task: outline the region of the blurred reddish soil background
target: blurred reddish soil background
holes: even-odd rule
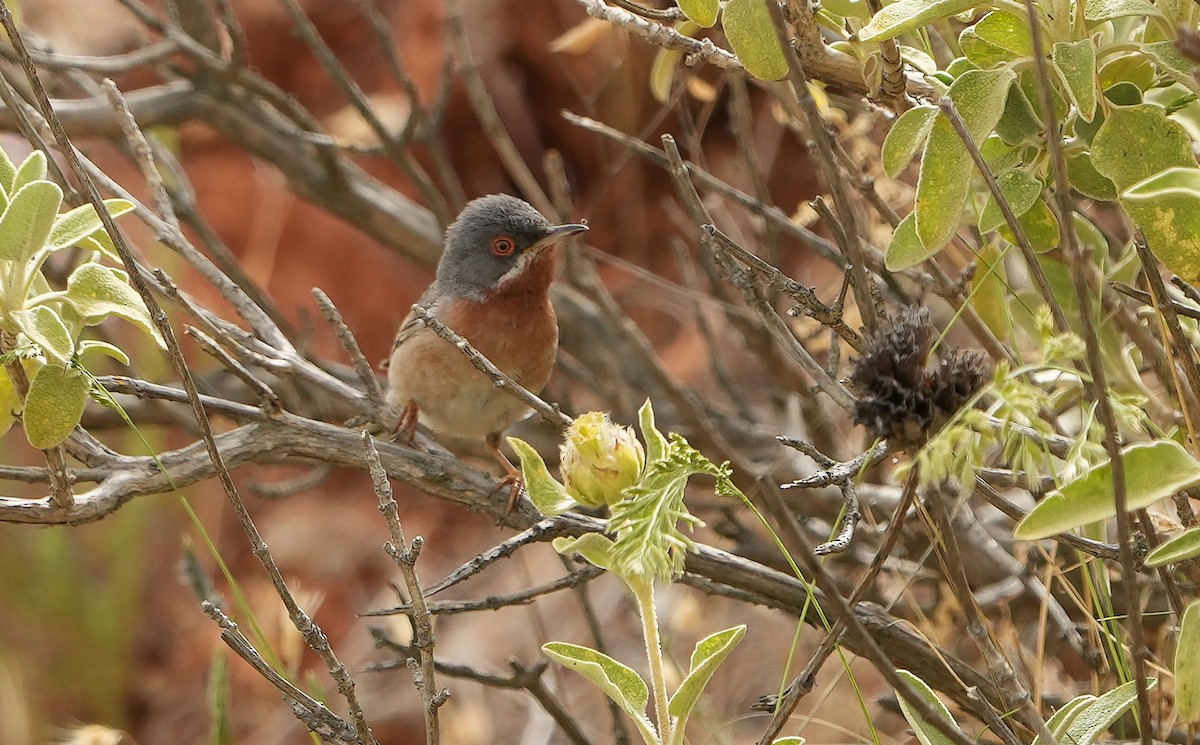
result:
[[[0,573],[22,572],[25,579],[0,581],[0,703],[6,681],[21,711],[0,709],[0,741],[12,745],[44,741],[48,727],[97,722],[128,730],[140,744],[209,742],[211,723],[205,689],[217,655],[227,656],[237,743],[307,743],[307,737],[269,686],[223,650],[216,631],[178,575],[182,543],[200,544],[174,496],[143,498],[97,525],[40,530],[0,525]],[[652,50],[610,28],[598,28],[568,52],[550,52],[550,42],[587,19],[572,0],[465,0],[472,51],[508,130],[537,175],[546,150],[560,151],[568,168],[578,216],[590,220],[589,244],[604,253],[674,277],[673,237],[690,240],[666,175],[559,116],[564,109],[587,115],[656,144],[661,133],[673,131],[685,153],[740,188],[754,190],[731,135],[723,95],[712,103],[688,97],[666,110],[646,92]],[[309,289],[319,285],[335,300],[371,360],[384,357],[398,322],[433,274],[292,195],[270,165],[256,162],[198,122],[180,127],[182,160],[194,183],[202,211],[321,356],[340,360],[340,350],[315,313]],[[279,501],[255,497],[250,484],[293,476],[300,470],[280,467],[241,470],[236,476],[276,558],[353,672],[389,656],[373,648],[362,611],[396,602],[388,584],[399,577],[380,547],[387,536],[366,477],[344,472],[309,491]],[[706,722],[730,742],[761,727],[763,718],[737,722],[754,698],[777,685],[791,626],[765,611],[735,607],[682,591],[665,597],[669,634],[679,636],[678,656],[722,623],[750,622],[750,637],[713,686],[724,693]],[[488,671],[506,673],[508,656],[532,665],[544,638],[588,642],[575,608],[566,593],[537,606],[447,619],[439,627],[439,653]],[[234,0],[257,71],[293,95],[341,136],[354,137],[346,102],[296,34],[277,0]],[[301,648],[215,484],[189,488],[186,495],[247,593],[274,646],[294,670],[337,699],[318,660]],[[25,21],[64,54],[107,54],[138,47],[145,37],[115,0],[25,0]],[[485,520],[398,487],[406,531],[427,540],[420,569],[432,581],[506,535]],[[455,696],[443,711],[448,743],[516,742],[522,728],[547,725],[529,697],[447,680]],[[703,381],[707,367],[690,342],[688,312],[657,300],[653,286],[622,268],[601,265],[606,281],[681,380]],[[404,98],[385,67],[356,3],[308,1],[305,9],[358,83],[385,109],[403,112]],[[441,0],[383,0],[405,62],[426,102],[436,96],[444,56],[444,13]],[[441,130],[468,197],[514,190],[457,84]],[[421,742],[418,700],[406,672],[355,673],[376,734],[383,743]],[[812,182],[800,145],[758,104],[755,144],[776,204],[794,207],[811,194]],[[466,586],[457,597],[475,597],[517,589],[560,574],[563,566],[547,547],[536,547]],[[601,580],[592,591],[619,659],[640,660],[627,603],[618,587]],[[571,690],[563,702],[608,740],[608,718],[599,695]],[[123,185],[140,184],[135,169],[104,144],[84,143]],[[381,157],[361,161],[370,171],[416,200],[418,193]],[[862,728],[849,706],[821,710],[832,727]],[[66,573],[74,583],[71,598],[54,589]],[[148,262],[180,269],[173,257],[158,260],[147,243]],[[204,296],[198,281],[180,274],[180,285]],[[198,549],[203,564],[215,573],[210,556]]]

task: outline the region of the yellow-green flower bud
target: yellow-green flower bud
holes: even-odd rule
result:
[[[623,490],[638,483],[645,464],[645,451],[632,429],[612,423],[604,412],[589,412],[576,418],[568,429],[561,449],[561,471],[567,492],[580,503],[592,507],[615,503],[621,499]]]

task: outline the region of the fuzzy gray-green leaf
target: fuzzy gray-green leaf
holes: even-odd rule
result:
[[[1073,719],[1060,741],[1074,745],[1091,745],[1097,737],[1105,731],[1137,702],[1136,682],[1131,680],[1106,692],[1087,704]],[[1147,690],[1157,686],[1157,679],[1149,678],[1145,681]]]
[[[1200,527],[1192,527],[1165,541],[1149,553],[1145,559],[1145,565],[1149,567],[1157,567],[1175,563],[1200,556]]]
[[[713,634],[699,641],[696,645],[691,657],[688,673],[670,700],[668,712],[679,721],[679,727],[683,727],[705,687],[720,664],[743,638],[747,627],[743,624]]]
[[[1173,167],[1197,167],[1190,137],[1180,124],[1168,118],[1164,108],[1150,104],[1138,104],[1130,106],[1113,106],[1093,138],[1091,156],[1094,168],[1114,183],[1119,192],[1149,177]]]
[[[1052,56],[1053,65],[1061,74],[1067,86],[1067,90],[1081,117],[1089,122],[1094,119],[1097,103],[1096,49],[1090,37],[1074,42],[1058,42],[1053,45]]]
[[[719,0],[678,0],[677,4],[680,10],[686,15],[688,19],[705,28],[712,27],[716,21],[719,9]]]
[[[1015,527],[1014,536],[1020,540],[1036,540],[1112,517],[1116,511],[1113,494],[1112,462],[1105,461],[1090,468],[1039,502]],[[1179,444],[1171,440],[1159,440],[1151,442],[1134,444],[1124,449],[1122,454],[1127,495],[1127,510],[1142,509],[1178,491],[1200,484],[1200,463]]]
[[[627,714],[636,718],[644,718],[649,692],[645,682],[634,670],[602,653],[584,646],[561,642],[551,642],[542,646],[543,652],[552,659],[583,676],[595,685]]]
[[[47,181],[35,181],[26,185],[14,194],[0,219],[0,259],[17,262],[22,264],[44,245],[52,227],[62,200],[62,191],[57,185]]]
[[[1181,722],[1193,723],[1200,720],[1200,600],[1195,600],[1185,610],[1181,620],[1174,665],[1175,681],[1175,702],[1176,714]]]
[[[900,174],[924,145],[933,126],[937,111],[936,107],[929,105],[918,105],[906,111],[896,119],[885,138],[881,153],[881,162],[884,172],[893,179]]]
[[[540,454],[529,444],[517,437],[506,437],[508,442],[520,459],[522,476],[529,498],[540,512],[547,515],[560,515],[578,504],[567,492],[564,486],[553,478]]]
[[[39,150],[33,150],[17,169],[12,182],[11,192],[15,193],[28,184],[38,180],[45,180],[47,175],[47,160],[45,154]]]
[[[60,445],[71,433],[82,417],[89,388],[89,378],[80,371],[55,363],[48,363],[40,369],[31,382],[29,392],[25,402],[23,419],[27,440],[36,448],[44,450]]]
[[[166,346],[137,292],[114,269],[95,263],[90,262],[81,265],[69,277],[65,300],[90,324],[98,323],[110,315],[118,316],[136,324],[148,333],[161,348]]]
[[[73,245],[103,229],[101,221],[93,205],[89,203],[71,210],[58,216],[51,231],[48,245],[55,250]],[[107,199],[104,203],[111,216],[115,218],[134,210],[134,203],[123,199]]]
[[[774,23],[766,3],[777,0],[729,0],[724,9],[722,17],[722,26],[731,47],[748,72],[759,79],[768,80],[778,80],[786,76],[788,71],[787,62],[776,35]]]
[[[38,345],[49,360],[65,365],[74,353],[74,341],[68,328],[56,311],[46,306],[35,306],[25,310],[14,312],[13,315],[22,331],[29,339]]]
[[[976,0],[900,0],[882,8],[859,33],[859,38],[866,43],[894,38],[905,33],[964,11],[977,5]]]
[[[921,745],[950,745],[953,741],[921,716],[904,697],[898,695],[897,698],[903,714]],[[907,670],[896,670],[897,675],[908,683],[915,691],[923,699],[949,722],[954,723],[953,718],[945,705],[927,684],[917,676]]]

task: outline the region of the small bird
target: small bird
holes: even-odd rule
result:
[[[530,204],[509,195],[491,195],[472,200],[446,231],[444,251],[438,265],[435,280],[419,301],[433,316],[460,335],[509,377],[535,393],[549,381],[554,365],[558,340],[557,320],[548,292],[554,273],[556,243],[589,229],[585,224],[553,225]],[[510,487],[509,510],[514,506],[521,487],[520,473],[498,448],[502,431],[531,413],[516,397],[498,387],[459,350],[438,336],[412,313],[402,322],[386,365],[388,375],[387,404],[400,412],[395,431],[412,442],[418,422],[440,437],[467,440],[484,438],[489,453],[504,467]]]

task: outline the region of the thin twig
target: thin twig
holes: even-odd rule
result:
[[[256,376],[230,355],[213,339],[195,327],[185,326],[185,333],[197,342],[201,349],[215,358],[229,371],[253,390],[258,396],[268,414],[276,413],[282,409],[281,401],[269,385]]]
[[[392,159],[419,190],[430,207],[444,224],[450,219],[446,202],[427,174],[403,143],[392,134],[372,107],[366,95],[321,36],[315,25],[300,6],[297,0],[280,0],[291,17],[293,26],[341,91],[366,123]]]
[[[792,92],[798,102],[809,139],[807,143],[811,161],[815,161],[825,187],[831,192],[841,232],[835,230],[849,263],[856,303],[868,335],[877,328],[877,320],[872,291],[872,283],[868,273],[854,205],[850,202],[831,142],[833,138],[827,129],[817,104],[808,87],[808,75],[799,55],[788,39],[787,25],[781,5],[773,0],[768,0],[766,5],[770,12],[776,39],[783,52],[787,65]],[[818,35],[815,44],[822,44]]]
[[[841,596],[836,582],[812,552],[812,546],[776,491],[768,489],[763,491],[769,510],[780,529],[781,536],[790,553],[814,579],[817,586],[823,590],[832,614],[846,625],[847,635],[859,644],[858,653],[867,657],[887,683],[925,720],[956,745],[973,745],[973,741],[955,724],[913,689],[911,685],[897,674],[894,665],[856,616],[847,599]]]
[[[829,631],[802,671],[789,684],[775,707],[771,721],[758,741],[758,745],[768,745],[777,737],[799,702],[814,687],[817,674],[844,634],[846,625],[839,619]],[[915,500],[915,471],[910,476],[893,513],[885,536],[872,561],[857,582],[847,601],[848,607],[852,610],[874,584],[876,578],[899,541],[910,508]]]
[[[1050,155],[1055,182],[1054,195],[1058,208],[1058,218],[1064,259],[1072,278],[1087,352],[1087,368],[1090,375],[1081,380],[1096,406],[1097,418],[1104,432],[1103,443],[1110,462],[1118,541],[1127,608],[1133,676],[1137,693],[1140,745],[1151,745],[1153,724],[1146,680],[1146,662],[1151,653],[1145,644],[1140,593],[1137,587],[1125,469],[1118,425],[1111,400],[1093,308],[1092,295],[1102,290],[1102,285],[1094,288],[1089,285],[1095,274],[1088,253],[1080,245],[1076,235],[1066,162],[1060,131],[1060,120],[1055,114],[1052,89],[1042,44],[1042,31],[1038,10],[1032,0],[1025,0],[1043,120],[1046,128],[1046,144]]]
[[[187,394],[205,446],[218,478],[252,545],[253,551],[265,568],[291,619],[307,642],[323,659],[350,709],[360,741],[371,745],[375,743],[355,693],[353,681],[335,655],[322,631],[296,603],[238,493],[232,478],[224,464],[193,378],[165,313],[159,305],[144,277],[137,270],[137,265],[127,241],[106,208],[93,180],[84,168],[76,151],[56,115],[5,0],[0,0],[0,20],[16,50],[23,70],[32,87],[41,113],[49,125],[64,157],[113,242],[133,285],[166,343],[169,356]]]
[[[312,293],[323,316],[333,329],[365,389],[372,412],[378,414],[384,407],[384,394],[380,383],[370,363],[366,358],[353,334],[345,322],[341,314],[327,294],[319,288],[313,288]]]
[[[405,539],[392,489],[370,432],[363,431],[361,435],[365,457],[379,505],[388,525],[390,540],[384,547],[385,552],[395,561],[403,576],[412,602],[412,609],[409,617],[414,629],[414,643],[420,658],[420,674],[416,676],[415,683],[424,703],[423,708],[427,745],[437,745],[440,741],[439,708],[449,696],[449,691],[437,691],[434,664],[434,651],[435,639],[431,614],[426,602],[415,565],[423,544],[422,536],[415,537],[410,545]]]
[[[553,205],[521,156],[515,144],[505,128],[489,92],[480,75],[478,67],[471,51],[465,27],[465,20],[460,0],[446,0],[448,34],[457,51],[459,59],[459,69],[472,107],[486,135],[521,193],[534,207],[544,214],[553,214]]]
[[[354,727],[335,714],[322,703],[313,698],[275,671],[241,632],[236,624],[214,602],[204,601],[201,608],[221,627],[221,640],[261,676],[274,686],[289,704],[294,715],[309,729],[320,736],[323,741],[356,745],[362,742]]]
[[[605,571],[593,566],[589,565],[562,577],[530,588],[523,589],[509,594],[489,596],[480,600],[458,601],[427,601],[425,611],[434,616],[452,615],[485,610],[492,611],[519,605],[528,605],[538,598],[566,589],[579,587],[602,575]],[[360,615],[372,617],[376,616],[403,615],[413,618],[420,612],[410,603],[389,608],[369,611]]]
[[[787,325],[774,310],[756,287],[742,288],[748,302],[759,314],[771,336],[790,359],[808,374],[818,388],[844,409],[849,410],[854,407],[854,398],[841,382],[830,376],[801,344]],[[713,225],[704,225],[704,239],[708,245],[714,248],[719,247],[724,250],[730,250],[736,243]]]
[[[412,308],[414,315],[439,336],[456,347],[472,362],[475,367],[489,377],[497,387],[503,389],[527,405],[548,422],[563,428],[570,425],[572,418],[562,412],[557,405],[546,402],[516,382],[509,376],[498,368],[467,341],[439,320],[425,307],[415,303]]]
[[[995,681],[1004,698],[1002,711],[1008,711],[1014,707],[1021,712],[1020,721],[1031,728],[1046,744],[1055,740],[1034,704],[1028,691],[1014,671],[1010,662],[992,637],[985,618],[971,592],[957,538],[946,502],[946,489],[933,489],[924,502],[933,517],[930,538],[943,557],[943,575],[963,615],[965,630],[975,643],[987,666],[990,678]]]
[[[1060,333],[1070,331],[1070,324],[1050,285],[1036,253],[1017,217],[965,125],[952,100],[947,95],[939,100],[939,107],[946,116],[975,164],[1013,235],[1025,261],[1027,269],[1042,297],[1051,311],[1056,327]],[[1070,221],[1065,215],[1062,221]]]

